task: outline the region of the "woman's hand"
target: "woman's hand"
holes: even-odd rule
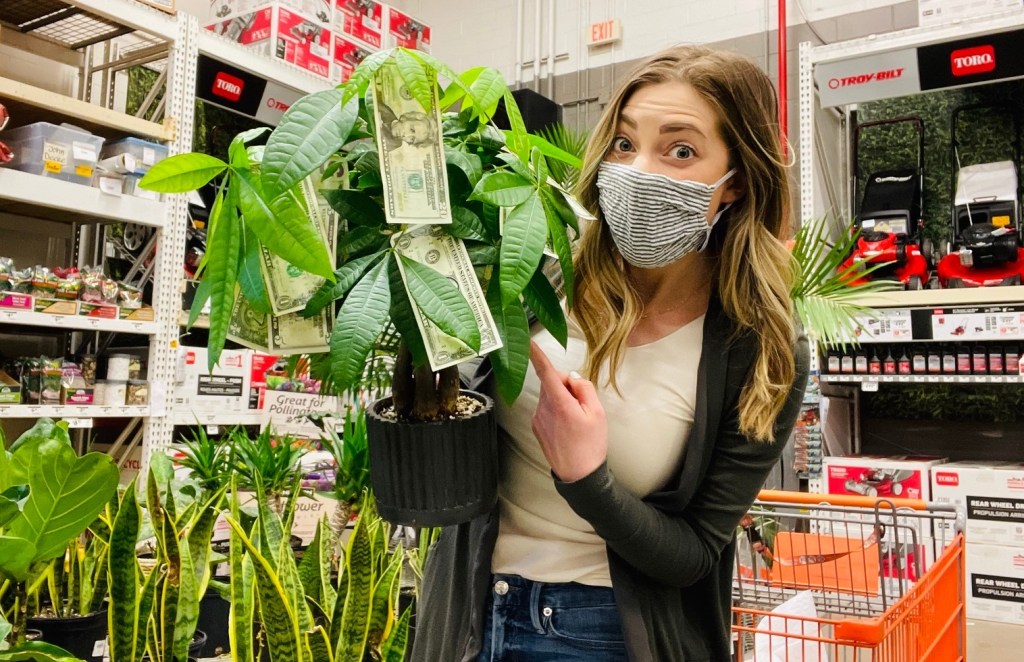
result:
[[[540,390],[537,408],[532,420],[532,430],[539,441],[545,456],[556,476],[564,482],[574,482],[594,472],[607,459],[607,430],[605,412],[597,396],[593,383],[574,373],[568,375],[557,370],[538,346],[531,341],[531,361],[540,381]]]

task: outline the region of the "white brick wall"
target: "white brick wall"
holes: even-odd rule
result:
[[[777,0],[586,0],[553,0],[556,4],[555,28],[556,75],[637,59],[672,44],[714,42],[773,30],[777,21]],[[391,0],[391,4],[431,25],[433,53],[459,71],[479,64],[499,67],[511,83],[514,77],[516,26],[515,21],[515,0]],[[897,0],[800,0],[804,13],[812,22],[838,16],[897,4]],[[523,59],[528,63],[534,56],[534,14],[536,1],[542,2],[541,57],[547,57],[547,0],[524,0]],[[622,22],[623,37],[620,43],[591,49],[586,48],[585,30],[591,23],[618,17]],[[787,0],[787,24],[794,25],[804,22],[796,0]],[[524,80],[532,80],[533,68],[525,67],[523,73]]]

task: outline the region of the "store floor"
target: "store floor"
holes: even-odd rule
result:
[[[981,621],[968,620],[968,654],[966,662],[1000,662],[1006,660],[1020,659],[1024,650],[1024,626]]]

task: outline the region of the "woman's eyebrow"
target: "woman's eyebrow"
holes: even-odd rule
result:
[[[685,131],[692,131],[703,137],[704,137],[704,133],[699,128],[692,124],[686,123],[671,123],[660,126],[659,133],[664,134]]]

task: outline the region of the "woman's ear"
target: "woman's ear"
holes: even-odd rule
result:
[[[724,183],[722,196],[720,200],[721,204],[731,204],[743,197],[746,191],[746,182],[742,173],[738,171]]]

